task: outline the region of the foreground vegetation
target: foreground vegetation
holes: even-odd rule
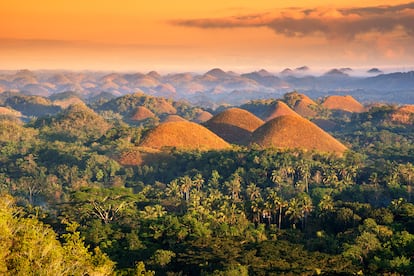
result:
[[[334,274],[405,275],[414,271],[414,209],[412,191],[414,179],[414,134],[412,125],[394,124],[386,121],[387,108],[375,108],[368,112],[357,115],[329,114],[330,118],[339,126],[335,136],[352,148],[342,157],[305,151],[236,147],[221,151],[188,151],[171,149],[169,154],[160,154],[145,164],[124,166],[117,162],[117,153],[137,145],[146,129],[127,125],[119,121],[111,125],[101,119],[66,112],[53,117],[37,119],[25,124],[9,119],[0,120],[0,247],[0,273],[8,275],[86,275],[153,275],[235,275],[330,275]]]

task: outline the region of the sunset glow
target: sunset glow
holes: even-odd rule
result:
[[[266,0],[262,1],[210,1],[204,3],[184,0],[175,1],[157,0],[149,2],[134,0],[117,1],[113,0],[68,1],[34,0],[0,1],[0,49],[1,69],[15,69],[126,70],[144,71],[149,70],[158,70],[162,72],[181,71],[202,71],[214,67],[221,67],[228,70],[243,71],[262,68],[278,71],[282,68],[307,65],[312,68],[323,67],[388,67],[411,67],[414,63],[414,4],[406,1],[358,1],[338,1],[333,4],[329,1],[285,1],[281,3]]]

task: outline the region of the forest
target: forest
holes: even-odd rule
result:
[[[0,121],[0,274],[5,275],[410,275],[414,270],[414,122],[412,113],[408,121],[390,120],[396,107],[392,105],[375,105],[360,113],[331,111],[324,108],[317,109],[319,119],[329,120],[336,125],[328,131],[348,148],[343,155],[293,148],[261,147],[257,145],[234,145],[224,150],[205,150],[172,148],[159,152],[146,150],[142,162],[126,162],[120,156],[137,148],[144,136],[167,115],[160,110],[160,98],[140,96],[98,100],[82,105],[73,105],[50,114],[38,114],[21,120],[9,115],[2,115]],[[193,120],[201,110],[188,104],[169,101],[184,119]],[[138,122],[130,118],[131,106],[144,105],[155,115]],[[11,97],[2,103],[25,105],[16,98]],[[264,102],[250,102],[250,109],[258,108]],[[285,95],[285,102],[292,98]]]

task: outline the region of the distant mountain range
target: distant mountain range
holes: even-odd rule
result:
[[[310,75],[308,67],[304,66],[292,70],[287,68],[277,75],[264,70],[240,74],[216,68],[209,71],[204,74],[188,73],[179,73],[162,75],[154,71],[145,74],[141,73],[70,72],[66,71],[31,71],[27,70],[13,71],[0,71],[0,94],[7,92],[31,95],[50,96],[54,94],[71,91],[76,93],[86,99],[94,97],[104,92],[117,96],[140,92],[155,96],[160,96],[177,100],[186,100],[194,104],[214,108],[222,104],[239,105],[254,99],[278,98],[287,92],[298,91],[305,93],[314,99],[330,95],[351,95],[361,102],[375,102],[414,103],[414,71],[384,74],[376,67],[366,72],[375,76],[366,77],[351,76],[352,68],[333,69],[320,76]]]

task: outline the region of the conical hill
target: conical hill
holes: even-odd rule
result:
[[[271,120],[256,130],[252,135],[251,144],[257,144],[263,147],[294,148],[298,148],[308,150],[314,150],[322,152],[336,153],[336,154],[341,155],[347,148],[342,144],[326,132],[308,120],[298,116],[284,115]]]
[[[251,113],[245,110],[238,108],[230,108],[216,115],[204,124],[205,126],[212,131],[225,140],[230,143],[239,144],[244,144],[250,139],[251,133],[263,124],[264,122],[260,119]]]
[[[231,146],[221,138],[206,128],[196,123],[185,121],[181,121],[179,122],[169,122],[160,124],[148,132],[143,139],[140,146],[147,147],[155,149],[172,148],[191,150],[197,149],[200,150],[218,150],[230,148]]]

